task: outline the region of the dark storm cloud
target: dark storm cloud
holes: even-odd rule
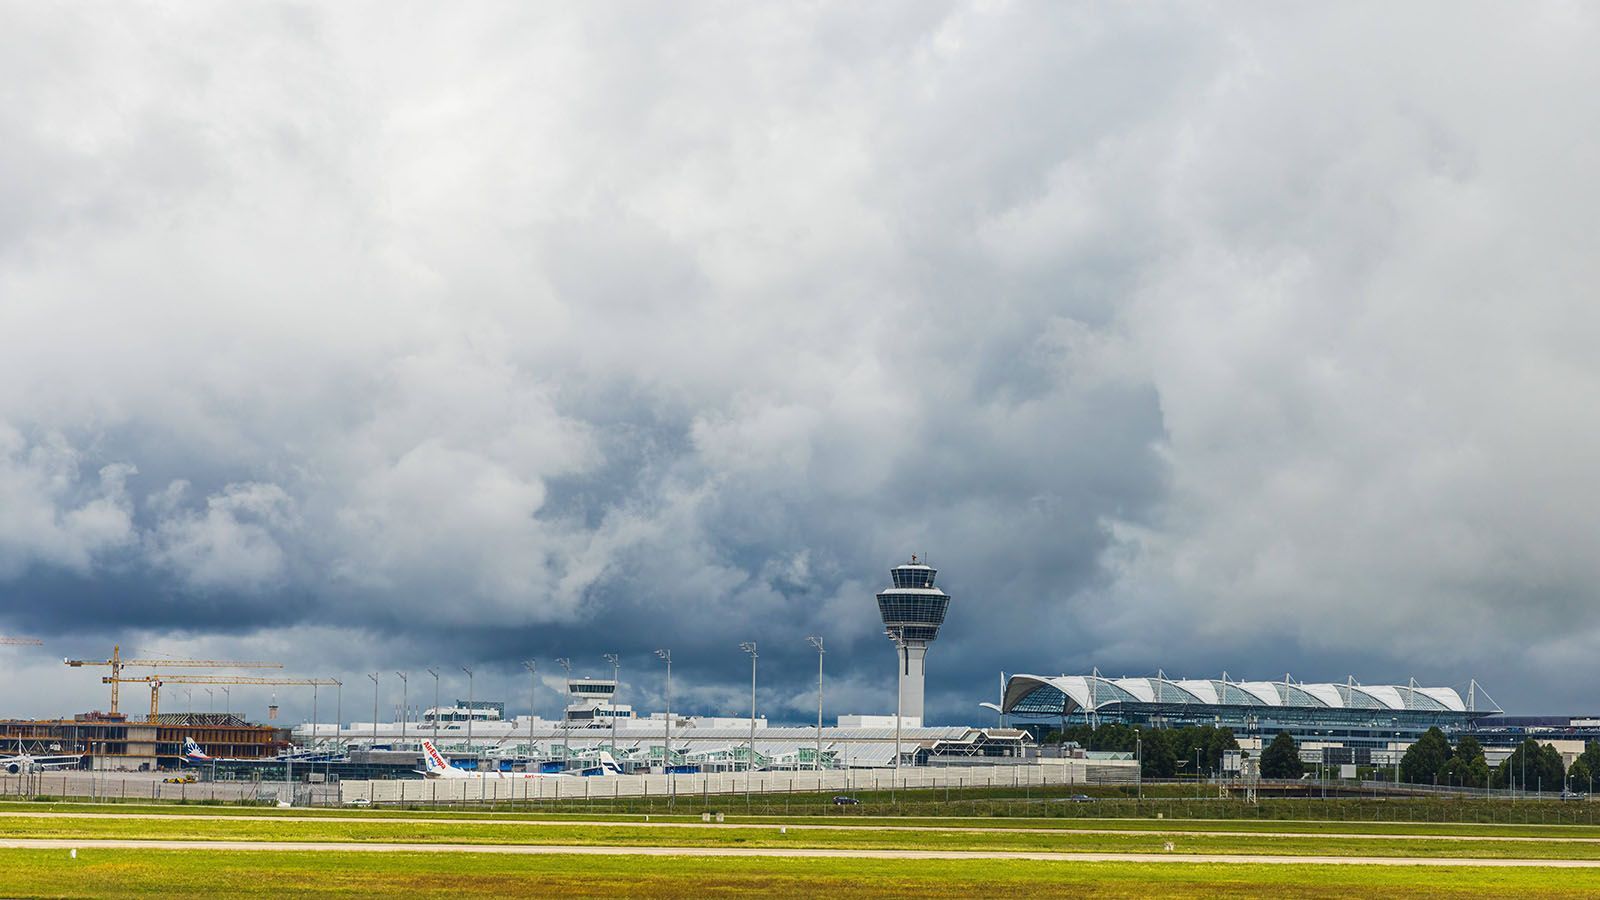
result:
[[[18,86],[0,107],[0,591],[7,628],[48,637],[50,651],[16,660],[39,713],[96,703],[92,681],[62,680],[47,655],[103,655],[109,643],[214,657],[275,658],[313,675],[442,666],[447,691],[476,663],[482,689],[523,704],[522,658],[598,673],[612,650],[641,702],[659,702],[658,646],[672,646],[685,707],[737,709],[746,670],[737,642],[757,639],[774,714],[804,716],[815,671],[805,634],[824,634],[836,713],[888,708],[890,654],[871,601],[895,561],[925,551],[956,600],[930,664],[933,715],[969,719],[1003,668],[1339,678],[1497,681],[1496,699],[1571,706],[1554,677],[1596,652],[1594,453],[1595,257],[1573,236],[1594,233],[1595,187],[1581,153],[1600,124],[1592,96],[1594,14],[1558,5],[1393,10],[1167,10],[913,3],[861,9],[254,6],[204,11],[12,9],[0,41],[0,76]]]

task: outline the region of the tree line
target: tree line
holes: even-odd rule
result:
[[[1240,749],[1232,729],[1207,725],[1172,728],[1135,727],[1123,724],[1104,724],[1097,727],[1084,724],[1050,732],[1042,739],[1045,744],[1073,743],[1092,751],[1139,753],[1143,777],[1170,778],[1179,774],[1192,775],[1198,762],[1200,774],[1213,774],[1220,771],[1224,751]]]
[[[1569,785],[1575,789],[1590,790],[1596,775],[1600,775],[1600,742],[1588,741],[1583,752],[1568,769],[1553,746],[1528,737],[1499,765],[1491,769],[1487,763],[1482,745],[1473,735],[1463,735],[1453,745],[1441,729],[1434,727],[1427,730],[1402,756],[1399,766],[1400,781],[1407,783],[1540,790],[1561,790]],[[1270,778],[1299,778],[1305,770],[1294,741],[1287,733],[1280,733],[1262,753],[1261,775]]]

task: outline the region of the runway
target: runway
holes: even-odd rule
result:
[[[592,855],[597,856],[827,858],[922,860],[999,860],[1052,862],[1125,862],[1130,863],[1417,866],[1511,868],[1600,868],[1600,860],[1482,859],[1441,857],[1371,857],[1156,853],[1062,853],[1015,851],[899,850],[836,849],[572,846],[242,841],[0,839],[0,849],[78,850],[80,854],[100,849],[260,852],[356,852],[472,853],[525,855]]]

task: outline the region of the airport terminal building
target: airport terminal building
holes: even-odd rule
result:
[[[1207,725],[1230,728],[1244,749],[1258,749],[1280,732],[1288,732],[1301,747],[1302,756],[1320,756],[1327,762],[1353,763],[1388,762],[1390,755],[1407,747],[1431,726],[1451,734],[1475,729],[1480,722],[1503,712],[1473,681],[1465,698],[1454,688],[1407,685],[1363,685],[1352,678],[1342,683],[1304,683],[1286,677],[1281,681],[1235,681],[1227,679],[1170,679],[1163,676],[1107,678],[1097,672],[1086,675],[1010,675],[1006,680],[1001,711],[1019,724],[1032,720],[1042,726],[1118,723],[1156,728]]]

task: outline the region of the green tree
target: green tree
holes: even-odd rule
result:
[[[1580,792],[1587,792],[1592,788],[1593,778],[1593,772],[1589,768],[1584,758],[1580,755],[1567,770],[1567,786],[1572,790]]]
[[[1486,787],[1489,782],[1489,770],[1482,747],[1478,740],[1471,735],[1465,735],[1457,743],[1450,757],[1441,768],[1439,775],[1440,783],[1459,785],[1469,787]]]
[[[1590,791],[1590,780],[1600,776],[1600,742],[1591,741],[1586,744],[1584,752],[1574,762],[1573,770],[1576,770],[1580,762],[1587,774],[1583,776],[1585,780],[1581,789],[1585,791]],[[1573,776],[1573,789],[1580,789],[1577,780],[1577,776]],[[1573,775],[1570,770],[1568,775]]]
[[[1541,744],[1533,738],[1527,738],[1494,771],[1493,786],[1499,788],[1514,787],[1520,790],[1559,790],[1563,784],[1565,772],[1560,755],[1552,746]]]
[[[1138,732],[1141,739],[1141,771],[1145,777],[1164,778],[1173,777],[1177,770],[1177,760],[1172,732],[1159,729],[1142,729]]]
[[[1450,758],[1452,752],[1448,739],[1438,727],[1430,727],[1404,754],[1400,763],[1401,780],[1415,784],[1433,783]]]
[[[1263,751],[1261,757],[1261,776],[1269,778],[1298,778],[1304,773],[1304,766],[1299,757],[1297,745],[1287,732],[1280,732]]]

